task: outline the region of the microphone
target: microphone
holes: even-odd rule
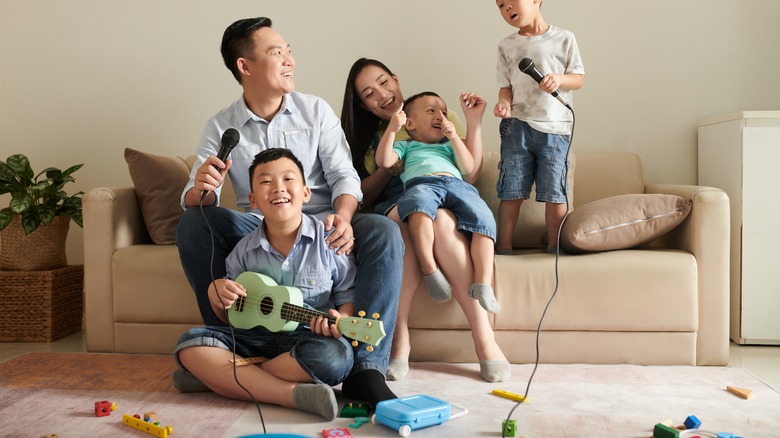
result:
[[[231,151],[237,144],[239,142],[240,136],[239,132],[233,128],[228,128],[221,137],[220,148],[216,157],[225,163]],[[210,191],[204,191],[201,196],[201,203],[203,201]],[[212,166],[218,170],[222,170],[215,165]]]
[[[523,58],[518,65],[519,69],[524,73],[530,76],[538,83],[540,83],[544,77],[539,71],[532,60],[528,58]],[[570,107],[569,103],[563,98],[557,90],[556,90],[549,94],[558,99],[564,106]]]

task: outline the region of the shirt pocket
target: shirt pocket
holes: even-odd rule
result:
[[[310,170],[313,166],[313,162],[317,154],[318,139],[313,137],[312,130],[304,127],[281,129],[280,136],[281,143],[285,149],[290,150],[303,165],[305,170]]]
[[[329,271],[316,271],[300,272],[296,277],[294,286],[300,290],[304,302],[314,308],[321,311],[327,311],[330,307],[330,297],[333,285],[333,281]]]

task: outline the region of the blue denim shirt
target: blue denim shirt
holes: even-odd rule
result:
[[[254,231],[241,239],[226,260],[227,276],[232,279],[246,271],[262,273],[274,279],[279,285],[292,286],[300,289],[304,303],[319,311],[326,312],[331,308],[337,308],[346,303],[354,302],[356,267],[352,256],[339,255],[328,247],[323,223],[313,216],[304,215],[295,244],[286,257],[272,247],[266,236],[263,223]]]
[[[218,155],[222,133],[232,127],[240,132],[240,141],[228,157],[233,160],[229,173],[237,198],[238,207],[248,212],[260,213],[249,207],[248,194],[251,190],[248,169],[257,153],[270,148],[286,148],[293,152],[303,165],[306,184],[312,188],[312,198],[303,208],[304,213],[314,215],[322,219],[333,211],[333,203],[339,196],[347,194],[355,197],[360,202],[362,198],[360,179],[352,163],[351,153],[339,120],[330,106],[320,97],[294,92],[284,95],[282,107],[269,122],[254,114],[247,106],[243,97],[208,120],[196,153],[197,157],[190,174],[190,179],[181,196],[181,204],[185,209],[184,196],[194,185],[194,178],[197,168],[211,155]],[[216,191],[219,203],[220,186]]]

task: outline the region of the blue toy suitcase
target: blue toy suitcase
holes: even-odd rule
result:
[[[450,403],[427,395],[417,395],[383,401],[377,404],[372,419],[373,423],[378,423],[398,431],[401,436],[408,437],[412,431],[430,426],[439,425],[452,418],[451,413]],[[458,414],[458,416],[466,413],[467,409],[463,408],[464,412]]]

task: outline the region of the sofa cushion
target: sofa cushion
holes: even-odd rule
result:
[[[589,251],[605,251],[632,248],[649,242],[673,229],[687,217],[691,208],[691,201],[675,195],[657,194],[629,194],[610,197],[591,202],[572,211],[564,223],[561,235],[561,246],[566,252],[577,253]]]
[[[183,212],[180,203],[180,197],[183,189],[189,179],[189,168],[183,159],[176,157],[159,156],[138,151],[130,148],[125,148],[124,154],[140,205],[145,225],[150,236],[155,244],[175,244],[174,230]]]

